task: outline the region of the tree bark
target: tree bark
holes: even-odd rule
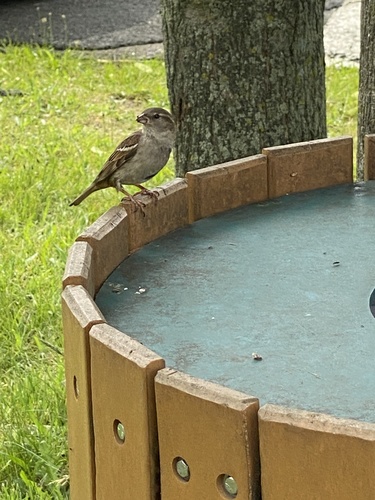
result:
[[[265,147],[326,137],[325,76],[323,33],[324,0],[161,0],[163,21],[167,80],[172,111],[176,119],[178,134],[175,154],[178,174],[183,175],[186,171],[258,153]]]
[[[357,160],[357,180],[364,180],[364,137],[366,134],[375,133],[375,0],[362,0],[361,13],[361,40],[360,61],[359,84],[358,113],[358,137]]]

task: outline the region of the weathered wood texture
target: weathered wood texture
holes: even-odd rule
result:
[[[64,339],[65,367],[68,421],[69,423],[68,434],[69,454],[70,500],[96,500],[95,484],[94,435],[92,421],[91,381],[89,345],[89,330],[95,324],[104,322],[104,318],[92,300],[87,290],[81,286],[75,286],[67,285],[62,294],[62,312]]]
[[[95,439],[96,486],[96,500],[117,500],[128,499],[157,500],[160,494],[159,483],[159,464],[155,401],[154,378],[157,371],[165,366],[163,359],[136,341],[112,327],[102,324],[93,327],[90,332],[91,372],[93,416],[93,423]],[[124,426],[124,440],[119,439],[116,429],[119,422]]]
[[[189,222],[192,223],[196,220],[235,208],[240,206],[265,200],[268,196],[267,171],[267,157],[263,155],[254,155],[254,156],[222,164],[193,171],[186,174],[189,190]]]
[[[351,183],[353,179],[353,139],[347,136],[339,138],[325,139],[264,149],[263,153],[267,155],[268,165],[269,198],[275,198],[289,193],[306,191],[344,183]]]
[[[128,227],[128,216],[124,207],[120,205],[110,209],[100,217],[77,238],[77,242],[83,241],[88,243],[92,248],[92,259],[91,272],[94,290],[95,294],[108,276],[120,263],[129,254]]]
[[[326,415],[285,408],[274,405],[264,405],[259,412],[259,423],[262,495],[262,500],[313,499],[336,500],[373,500],[375,496],[375,476],[374,472],[375,454],[375,424],[369,424],[352,420],[339,419]]]
[[[323,37],[323,0],[288,0],[281,2],[270,0],[242,0],[235,2],[231,0],[162,0],[163,23],[168,87],[172,110],[176,120],[178,131],[176,147],[177,173],[182,176],[186,171],[209,166],[259,153],[264,147],[326,137],[325,98],[325,75]]]
[[[176,178],[160,188],[154,189],[158,194],[158,198],[154,199],[146,195],[141,198],[145,205],[143,214],[141,210],[134,210],[134,205],[128,200],[124,201],[123,204],[128,212],[129,224],[129,251],[133,252],[153,240],[164,235],[173,230],[188,224],[188,220],[187,183],[185,179]]]
[[[362,0],[361,11],[361,39],[360,60],[359,83],[358,110],[358,139],[357,162],[357,180],[364,180],[364,138],[366,134],[375,134],[375,0]]]
[[[86,241],[76,241],[69,250],[67,262],[65,268],[62,282],[64,288],[69,285],[82,285],[89,293],[93,298],[95,291],[93,257],[93,249]]]
[[[155,381],[157,414],[159,437],[161,477],[161,491],[163,500],[177,500],[235,498],[239,500],[256,500],[260,498],[258,433],[257,412],[260,404],[257,399],[242,393],[206,381],[200,380],[172,369],[167,368],[158,372]],[[234,498],[223,491],[223,475],[228,475],[234,478],[238,487],[238,493]],[[177,475],[176,463],[180,456],[188,465],[190,472],[190,478],[187,482]]]

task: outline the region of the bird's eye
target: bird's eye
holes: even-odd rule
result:
[[[160,117],[161,116],[157,113],[155,113],[154,116],[155,119],[159,119]]]

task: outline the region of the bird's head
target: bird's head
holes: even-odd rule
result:
[[[136,120],[143,125],[145,133],[170,144],[169,148],[172,147],[175,136],[175,124],[171,114],[166,110],[162,108],[155,108],[157,107],[147,109],[137,116]]]

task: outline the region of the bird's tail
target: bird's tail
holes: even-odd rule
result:
[[[74,200],[68,205],[71,206],[76,206],[80,204],[84,199],[94,192],[102,188],[97,185],[94,183],[93,183],[85,190]]]

